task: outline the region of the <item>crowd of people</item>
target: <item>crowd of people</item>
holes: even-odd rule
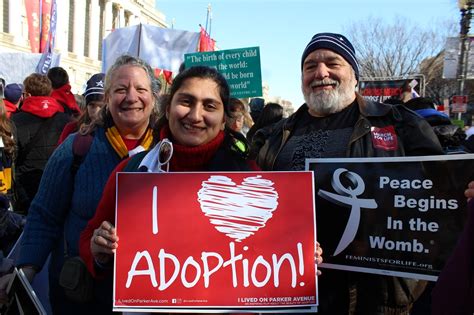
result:
[[[6,254],[21,233],[18,259],[0,271],[0,303],[5,303],[5,290],[13,264],[22,269],[30,282],[49,261],[49,299],[53,314],[112,314],[112,267],[119,238],[115,229],[116,172],[161,172],[165,163],[169,172],[236,171],[297,171],[305,169],[305,160],[309,158],[352,158],[438,155],[473,152],[469,143],[474,140],[460,128],[452,125],[448,117],[435,110],[434,102],[424,98],[404,98],[393,104],[373,102],[362,97],[357,91],[360,74],[354,47],[344,35],[332,33],[317,33],[303,50],[301,61],[301,85],[305,103],[291,116],[283,118],[283,106],[257,98],[250,101],[233,98],[227,81],[217,70],[202,65],[180,70],[165,95],[151,67],[139,58],[126,55],[119,57],[106,73],[96,73],[87,81],[82,96],[72,94],[67,72],[61,67],[51,68],[47,75],[31,74],[21,83],[11,83],[4,86],[4,97],[0,101],[0,202],[2,225],[0,230],[2,251]],[[469,204],[470,217],[459,242],[433,290],[427,281],[330,269],[325,269],[318,281],[318,314],[411,314],[419,303],[429,303],[422,309],[438,314],[472,314],[474,307],[473,283],[474,267],[473,200]],[[64,290],[65,262],[76,256],[81,256],[95,287],[87,302],[75,300]],[[373,129],[390,134],[385,143],[373,142]],[[315,251],[315,264],[321,264],[323,243]],[[466,189],[466,197],[474,198],[474,181]],[[433,300],[418,302],[419,297],[432,291]],[[325,215],[318,215],[317,226],[325,224]],[[458,288],[459,271],[465,282]],[[443,295],[456,296],[449,302]],[[3,224],[9,223],[8,236]]]

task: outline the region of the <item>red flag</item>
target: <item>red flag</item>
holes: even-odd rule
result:
[[[172,84],[172,73],[171,71],[163,70],[163,74],[165,79],[168,84]]]
[[[40,14],[39,10],[40,8],[40,4],[38,0],[26,0],[25,3],[27,17],[28,25],[28,29],[31,52],[36,53],[40,52]]]
[[[42,6],[41,19],[42,23],[41,32],[41,36],[40,43],[39,52],[43,52],[46,48],[49,35],[50,31],[51,11],[51,0],[42,0]]]
[[[214,41],[202,26],[201,28],[200,35],[199,52],[214,51],[215,49],[215,39]]]
[[[154,68],[154,74],[155,78],[160,78],[158,77],[162,74],[161,73],[162,70],[158,68]]]

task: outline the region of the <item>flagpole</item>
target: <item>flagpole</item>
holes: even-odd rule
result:
[[[209,2],[207,9],[206,24],[206,26],[205,29],[207,33],[208,27],[209,17],[211,9],[211,5]]]
[[[210,12],[209,25],[209,31],[208,33],[210,39],[211,37],[212,21],[212,12]]]
[[[140,51],[141,39],[142,27],[142,23],[139,23],[139,31],[137,52],[137,57],[140,58]]]

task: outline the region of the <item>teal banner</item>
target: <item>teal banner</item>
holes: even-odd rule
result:
[[[208,52],[185,54],[185,64],[186,68],[200,65],[212,67],[216,69],[226,78],[231,90],[231,96],[237,98],[257,97],[262,95],[262,83],[259,46],[246,48]]]

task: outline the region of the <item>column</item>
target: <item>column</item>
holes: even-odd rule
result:
[[[120,4],[119,9],[119,23],[118,27],[123,28],[121,27],[125,27],[125,9]]]
[[[113,5],[112,1],[108,0],[110,1],[106,1],[105,6],[104,19],[105,21],[104,38],[108,36],[107,35],[111,33],[112,29],[113,11]]]
[[[73,42],[73,52],[78,56],[82,56],[84,55],[85,23],[85,1],[81,0],[74,0],[74,19]]]
[[[99,40],[102,40],[99,35],[100,35],[98,31],[96,31],[96,27],[100,24],[100,9],[98,0],[91,0],[91,7],[89,11],[90,13],[90,22],[89,45],[89,57],[97,61],[98,57],[99,45]]]
[[[56,32],[55,49],[59,51],[61,54],[65,54],[68,52],[68,48],[69,16],[69,1],[65,0],[66,1],[56,1],[57,9],[57,23]],[[14,0],[12,1],[18,1]]]
[[[8,32],[16,37],[21,35],[21,10],[22,6],[18,5],[18,0],[9,0],[8,25]]]

